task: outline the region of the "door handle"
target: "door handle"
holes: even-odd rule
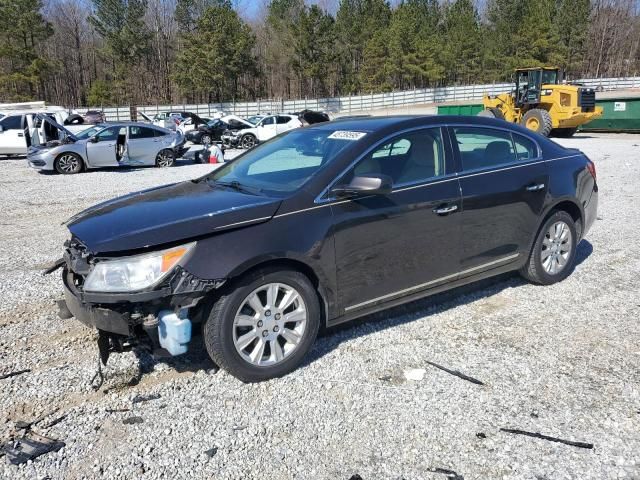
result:
[[[526,190],[532,192],[543,190],[545,188],[545,184],[543,183],[539,183],[541,184],[533,184],[526,187]]]
[[[18,133],[17,136],[20,137],[24,137],[24,133]]]
[[[442,207],[438,207],[433,209],[433,212],[439,215],[445,215],[453,212],[457,210],[458,209],[458,205],[452,205],[450,206]]]

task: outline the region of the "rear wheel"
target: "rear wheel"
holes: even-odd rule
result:
[[[549,136],[552,129],[552,120],[550,114],[546,110],[540,109],[532,109],[525,113],[522,119],[522,124],[528,129],[545,136]]]
[[[166,149],[159,152],[156,158],[156,166],[162,168],[170,167],[174,165],[176,157],[174,151],[169,149]]]
[[[574,264],[578,236],[574,220],[566,211],[556,211],[545,222],[539,232],[527,262],[520,272],[527,280],[537,284],[548,285],[558,282],[566,278],[572,271]]]
[[[82,170],[83,166],[83,162],[80,156],[75,153],[70,152],[61,154],[54,162],[54,167],[57,172],[61,174],[74,174],[78,173]]]
[[[290,270],[262,270],[246,276],[239,280],[232,290],[219,298],[213,306],[203,328],[203,336],[208,353],[217,364],[239,379],[245,382],[254,382],[266,380],[284,375],[298,367],[315,340],[320,324],[320,308],[318,298],[313,286],[306,276],[299,272]]]

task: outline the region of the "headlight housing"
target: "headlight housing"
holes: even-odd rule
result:
[[[181,260],[185,258],[196,244],[192,243],[155,252],[109,260],[103,260],[96,263],[88,275],[83,286],[85,291],[96,292],[134,292],[154,286],[164,279],[175,267]]]

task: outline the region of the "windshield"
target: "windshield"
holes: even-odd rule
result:
[[[300,188],[323,166],[332,161],[342,149],[356,142],[345,137],[333,138],[334,130],[300,129],[275,138],[249,151],[241,157],[217,170],[205,178],[215,184],[226,184],[258,193],[262,192],[268,195],[283,196]]]
[[[104,126],[96,126],[83,130],[75,135],[76,138],[81,139],[85,139],[93,136],[100,131],[106,127]]]
[[[543,70],[542,75],[542,84],[557,84],[558,82],[558,71],[556,70]]]
[[[256,125],[261,119],[262,121],[263,116],[252,116],[245,119],[250,123]]]

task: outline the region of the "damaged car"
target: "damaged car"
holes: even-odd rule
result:
[[[199,125],[197,128],[186,133],[186,140],[198,144],[206,145],[215,142],[220,141],[223,134],[230,134],[237,131],[254,127],[254,124],[235,115],[230,115],[218,119],[214,119],[204,124]]]
[[[47,116],[41,116],[42,121],[48,123],[56,133],[50,136],[46,136],[37,144],[30,146],[27,152],[27,161],[29,166],[35,169],[45,171],[54,171],[61,174],[75,174],[84,170],[107,167],[134,166],[146,166],[169,167],[186,151],[184,136],[180,133],[143,123],[117,123],[101,124],[85,130],[77,134],[73,134]]]
[[[79,321],[99,332],[98,346],[104,363],[110,354],[146,342],[176,355],[188,352],[194,325],[200,324],[204,344],[213,361],[244,382],[260,381],[284,375],[299,366],[312,346],[320,327],[329,327],[403,303],[506,272],[518,271],[531,282],[549,286],[569,276],[576,259],[576,248],[596,219],[598,196],[595,166],[580,150],[565,148],[518,125],[483,117],[401,116],[333,121],[287,132],[249,151],[200,178],[134,193],[93,206],[65,222],[71,235],[64,247],[64,256],[48,272],[61,268],[64,296],[60,312],[67,310]]]
[[[223,144],[228,147],[235,148],[251,149],[258,144],[266,141],[280,134],[293,129],[301,127],[303,124],[296,115],[284,114],[270,115],[263,118],[256,124],[244,129],[226,131],[221,137]]]

